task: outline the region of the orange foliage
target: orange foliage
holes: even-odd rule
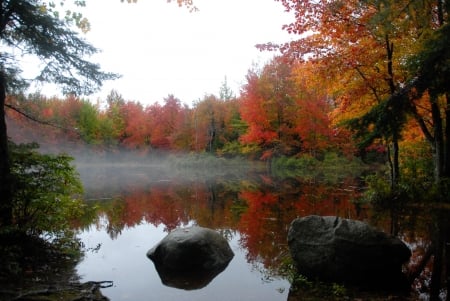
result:
[[[301,63],[294,66],[294,77],[300,91],[296,102],[298,107],[296,130],[302,140],[302,146],[305,151],[312,152],[329,148],[333,142],[333,133],[329,116],[332,108],[327,96],[326,83],[323,81],[319,81],[314,71],[314,65],[311,63]]]
[[[123,140],[123,144],[129,148],[134,149],[141,148],[149,145],[149,137],[148,120],[146,115],[141,104],[136,102],[127,102],[121,106],[121,115],[123,116],[124,120],[126,126],[122,134]]]
[[[322,151],[332,146],[333,133],[328,115],[332,109],[327,97],[325,84],[316,80],[316,75],[311,63],[298,63],[291,67],[279,57],[264,67],[260,74],[251,70],[247,76],[247,83],[244,88],[241,98],[241,117],[249,126],[247,132],[241,138],[242,143],[253,143],[261,146],[263,150],[263,158],[270,158],[273,154],[293,155],[301,152],[311,152]]]

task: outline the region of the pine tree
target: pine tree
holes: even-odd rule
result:
[[[26,86],[29,82],[22,78],[18,63],[21,56],[26,55],[32,55],[38,58],[42,63],[43,68],[35,80],[54,83],[61,87],[63,93],[68,94],[88,95],[94,92],[101,86],[103,81],[118,78],[116,74],[105,72],[101,70],[99,65],[89,61],[85,58],[95,54],[98,50],[81,38],[79,32],[72,29],[75,24],[83,30],[89,29],[88,22],[78,13],[67,14],[64,19],[60,19],[54,3],[37,0],[0,0],[0,40],[2,48],[0,56],[0,192],[2,199],[0,205],[0,226],[10,225],[13,221],[12,211],[13,191],[13,182],[9,157],[7,130],[5,119],[5,101],[7,93],[13,93]],[[75,1],[75,4],[83,5],[83,1]]]

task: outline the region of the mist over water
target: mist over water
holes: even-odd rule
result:
[[[218,158],[206,153],[201,154],[191,153],[172,153],[168,151],[152,149],[142,150],[131,150],[118,146],[90,145],[80,141],[79,133],[73,132],[56,133],[54,128],[25,119],[20,122],[13,118],[7,118],[8,128],[8,134],[16,144],[39,142],[39,153],[52,154],[56,155],[64,153],[74,158],[73,162],[81,178],[87,198],[92,198],[92,192],[103,197],[110,197],[119,192],[130,187],[160,184],[175,181],[179,183],[229,181],[254,177],[256,173],[265,172],[265,167],[263,163],[246,160],[241,158],[230,159]]]
[[[242,159],[230,159],[218,158],[211,155],[185,154],[143,154],[126,152],[103,154],[79,154],[75,156],[74,164],[79,174],[85,190],[86,199],[112,197],[126,192],[133,188],[165,185],[172,183],[187,185],[194,183],[214,183],[222,181],[237,181],[245,179],[252,179],[257,180],[258,174],[265,171],[264,166],[257,162],[253,162]]]

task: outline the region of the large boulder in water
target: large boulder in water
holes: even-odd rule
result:
[[[218,232],[211,229],[195,226],[194,227],[182,228],[177,229],[171,232],[161,241],[155,246],[147,252],[147,256],[153,261],[160,277],[163,283],[168,286],[189,290],[201,288],[205,286],[217,275],[225,269],[234,256],[234,254],[225,238],[221,236]]]
[[[347,282],[368,285],[387,285],[398,286],[404,279],[402,272],[402,264],[409,260],[411,253],[410,249],[399,239],[377,230],[363,222],[331,216],[308,216],[295,219],[291,224],[288,234],[288,243],[292,257],[299,273],[313,279],[317,278],[328,281]]]

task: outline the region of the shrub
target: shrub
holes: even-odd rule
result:
[[[42,154],[37,151],[39,146],[35,143],[17,145],[12,142],[10,146],[11,158],[11,170],[15,180],[14,184],[13,213],[14,220],[19,229],[32,235],[39,235],[46,234],[57,238],[70,230],[70,221],[82,214],[83,204],[81,199],[82,185],[76,170],[71,164],[73,158],[63,154],[58,155]]]

